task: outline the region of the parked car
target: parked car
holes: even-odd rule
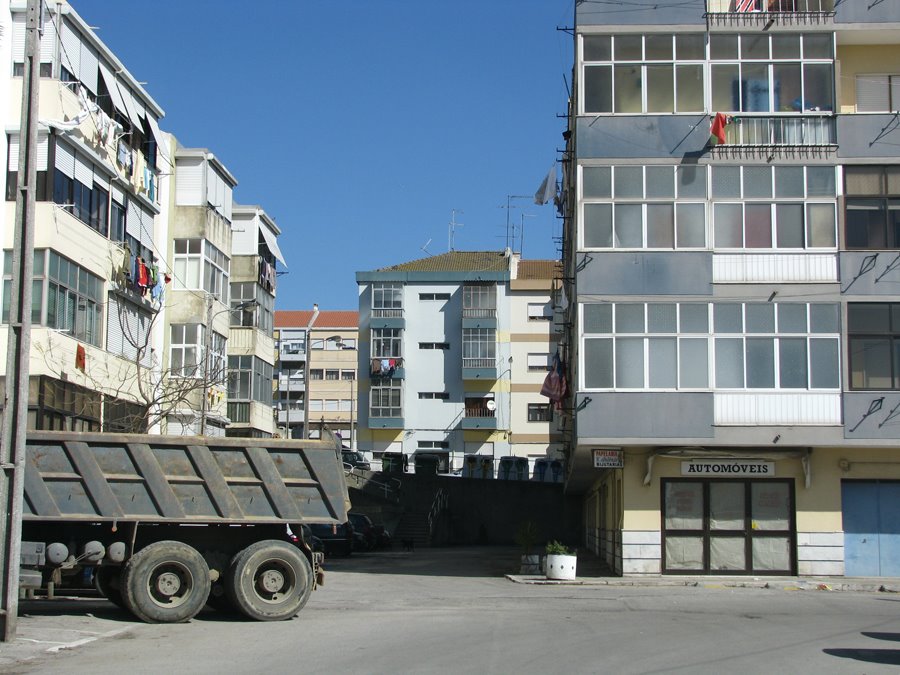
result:
[[[344,450],[342,453],[342,460],[345,465],[349,465],[354,468],[365,470],[371,470],[370,464],[363,454],[357,451]]]
[[[354,549],[354,532],[352,524],[349,521],[342,524],[331,525],[327,524],[310,524],[309,527],[312,535],[319,538],[323,544],[326,556],[336,556],[338,555],[347,556],[351,555]]]
[[[367,515],[359,513],[351,512],[348,517],[357,533],[361,533],[365,536],[368,550],[379,548],[391,548],[391,537],[384,526],[375,524],[372,521]]]

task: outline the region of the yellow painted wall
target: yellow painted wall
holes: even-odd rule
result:
[[[856,76],[860,74],[900,74],[900,45],[847,45],[838,47],[837,54],[838,65],[836,69],[840,77],[839,88],[839,110],[843,113],[852,113],[856,111]]]

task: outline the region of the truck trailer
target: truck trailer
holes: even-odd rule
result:
[[[89,581],[106,597],[147,623],[187,622],[205,606],[237,610],[251,619],[268,621],[290,619],[302,609],[315,587],[323,582],[323,554],[313,552],[302,537],[302,524],[344,524],[349,504],[339,441],[327,431],[322,440],[292,440],[32,431],[27,434],[20,579],[20,588],[49,590]]]

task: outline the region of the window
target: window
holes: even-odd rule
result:
[[[106,348],[109,353],[125,358],[131,361],[139,359],[144,366],[150,366],[152,362],[151,355],[150,330],[153,315],[142,307],[125,299],[121,295],[114,293],[109,293],[108,300],[107,340]]]
[[[781,249],[836,248],[835,168],[830,166],[807,167],[797,166],[719,166],[712,167],[711,180],[713,202],[714,244],[715,249],[731,248],[746,249]]]
[[[496,330],[491,328],[464,328],[462,337],[463,359],[463,367],[474,368],[492,368],[496,366]]]
[[[54,202],[105,237],[108,235],[109,181],[108,175],[96,170],[92,162],[86,156],[79,153],[66,144],[57,142],[56,147],[55,167],[53,173],[53,189],[52,198]]]
[[[417,442],[417,450],[424,451],[445,449],[449,449],[450,445],[448,441],[425,441],[421,440]]]
[[[639,35],[587,35],[582,37],[583,85],[583,113],[631,113],[700,112],[704,110],[704,79],[705,37],[702,33],[686,34],[676,35],[669,34]]]
[[[370,417],[378,418],[387,417],[400,417],[402,413],[402,392],[400,380],[386,379],[373,380],[370,390]]]
[[[376,318],[381,318],[402,317],[402,293],[403,289],[402,284],[390,282],[377,282],[372,284],[372,315]]]
[[[310,380],[319,380],[319,381],[324,379],[324,371],[321,369],[310,369],[309,374]]]
[[[341,370],[340,375],[340,380],[351,381],[356,379],[356,370]]]
[[[175,239],[173,265],[176,289],[180,290],[189,289],[204,290],[213,295],[223,302],[228,302],[228,282],[230,261],[228,257],[208,241],[201,239]]]
[[[496,314],[496,285],[492,283],[484,283],[482,284],[466,284],[463,288],[463,316],[473,318],[494,317]]]
[[[549,353],[545,354],[544,353],[536,354],[531,353],[527,355],[527,368],[529,372],[544,372],[549,370],[552,356]]]
[[[900,110],[900,75],[872,74],[861,74],[856,76],[856,112],[890,112]]]
[[[849,303],[847,307],[848,335],[850,367],[850,388],[855,389],[900,390],[900,304],[892,303]]]
[[[398,328],[375,328],[371,330],[371,358],[397,358],[402,356],[402,329]]]
[[[417,397],[421,400],[449,400],[449,393],[445,392],[419,392]]]
[[[450,344],[445,342],[420,342],[419,345],[419,349],[428,350],[450,350]]]
[[[49,251],[49,266],[47,284],[47,300],[46,325],[67,333],[79,340],[97,346],[101,345],[101,334],[102,298],[103,280],[53,251]]]
[[[332,381],[336,381],[340,379],[340,371],[336,369],[325,369],[325,380]]]
[[[527,410],[527,420],[530,422],[548,422],[552,421],[552,410],[550,404],[539,404],[529,403]]]
[[[419,293],[419,301],[444,301],[450,299],[450,293]]]
[[[236,310],[230,313],[231,326],[254,327],[268,334],[274,329],[274,296],[254,282],[237,282],[230,284],[231,308]],[[258,304],[239,310],[235,309],[239,305],[254,301]]]
[[[580,168],[582,205],[582,247],[588,249],[622,248],[667,249],[693,249],[706,247],[706,220],[707,170],[705,166],[584,166]]]
[[[228,399],[233,400],[256,401],[264,405],[272,406],[272,394],[273,366],[258,357],[251,355],[241,355],[239,356],[228,356]]]
[[[831,34],[800,34],[782,33],[775,35],[713,33],[709,40],[710,67],[711,110],[719,112],[831,112],[834,104],[833,81],[833,39]]]
[[[582,368],[585,388],[636,390],[740,389],[837,390],[840,386],[838,304],[773,303],[723,303],[610,303],[583,305],[582,310],[584,341]]]
[[[171,324],[170,329],[170,374],[174,377],[188,377],[203,378],[201,359],[202,350],[201,339],[203,326],[199,324]]]
[[[845,221],[846,245],[848,249],[891,249],[900,248],[900,166],[879,166],[848,166],[844,167],[846,216]]]
[[[532,321],[551,321],[553,318],[553,311],[549,302],[547,303],[529,303],[527,308],[528,314],[528,319]]]

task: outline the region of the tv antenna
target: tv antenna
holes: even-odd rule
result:
[[[456,222],[455,217],[457,213],[463,214],[463,210],[451,209],[451,220],[448,226],[448,251],[454,251],[454,242],[455,228],[464,226],[464,224]]]
[[[427,254],[428,256],[432,256],[434,254],[432,254],[427,250],[427,246],[433,241],[430,237],[427,242],[421,247],[421,250]]]

